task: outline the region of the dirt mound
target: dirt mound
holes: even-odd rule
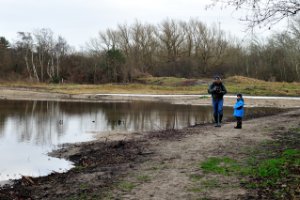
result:
[[[239,76],[231,76],[233,77],[229,77],[225,79],[226,82],[239,83],[250,84],[265,83],[267,82],[265,81],[256,79],[247,77]]]

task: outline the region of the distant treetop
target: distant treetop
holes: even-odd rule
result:
[[[270,27],[273,25],[286,18],[295,16],[299,13],[300,9],[300,0],[212,0],[214,3],[211,5],[221,4],[231,6],[236,8],[236,10],[241,10],[241,9],[245,10],[245,15],[240,20],[248,22],[249,27],[252,28],[256,26],[261,26],[261,25]]]

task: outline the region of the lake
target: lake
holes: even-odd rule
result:
[[[68,102],[42,101],[22,101],[0,100],[0,157],[1,161],[0,172],[0,181],[19,178],[23,175],[30,176],[44,176],[54,171],[59,172],[63,172],[68,170],[73,167],[72,163],[63,159],[50,157],[46,154],[59,147],[59,145],[66,143],[72,143],[90,141],[101,135],[147,131],[170,129],[174,128],[177,129],[201,123],[211,122],[212,118],[212,108],[208,106],[177,105],[157,102],[104,103]],[[225,117],[232,116],[232,108],[224,107],[224,113]],[[254,108],[247,108],[247,112],[251,112]]]

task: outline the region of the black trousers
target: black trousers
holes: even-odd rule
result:
[[[240,128],[242,127],[242,117],[236,117],[237,123],[237,127]]]

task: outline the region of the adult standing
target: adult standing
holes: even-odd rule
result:
[[[221,127],[221,124],[223,116],[223,101],[224,103],[223,97],[227,92],[227,91],[220,77],[221,76],[215,76],[214,79],[213,83],[209,86],[208,91],[208,93],[212,95],[212,102],[214,114],[215,127]]]

